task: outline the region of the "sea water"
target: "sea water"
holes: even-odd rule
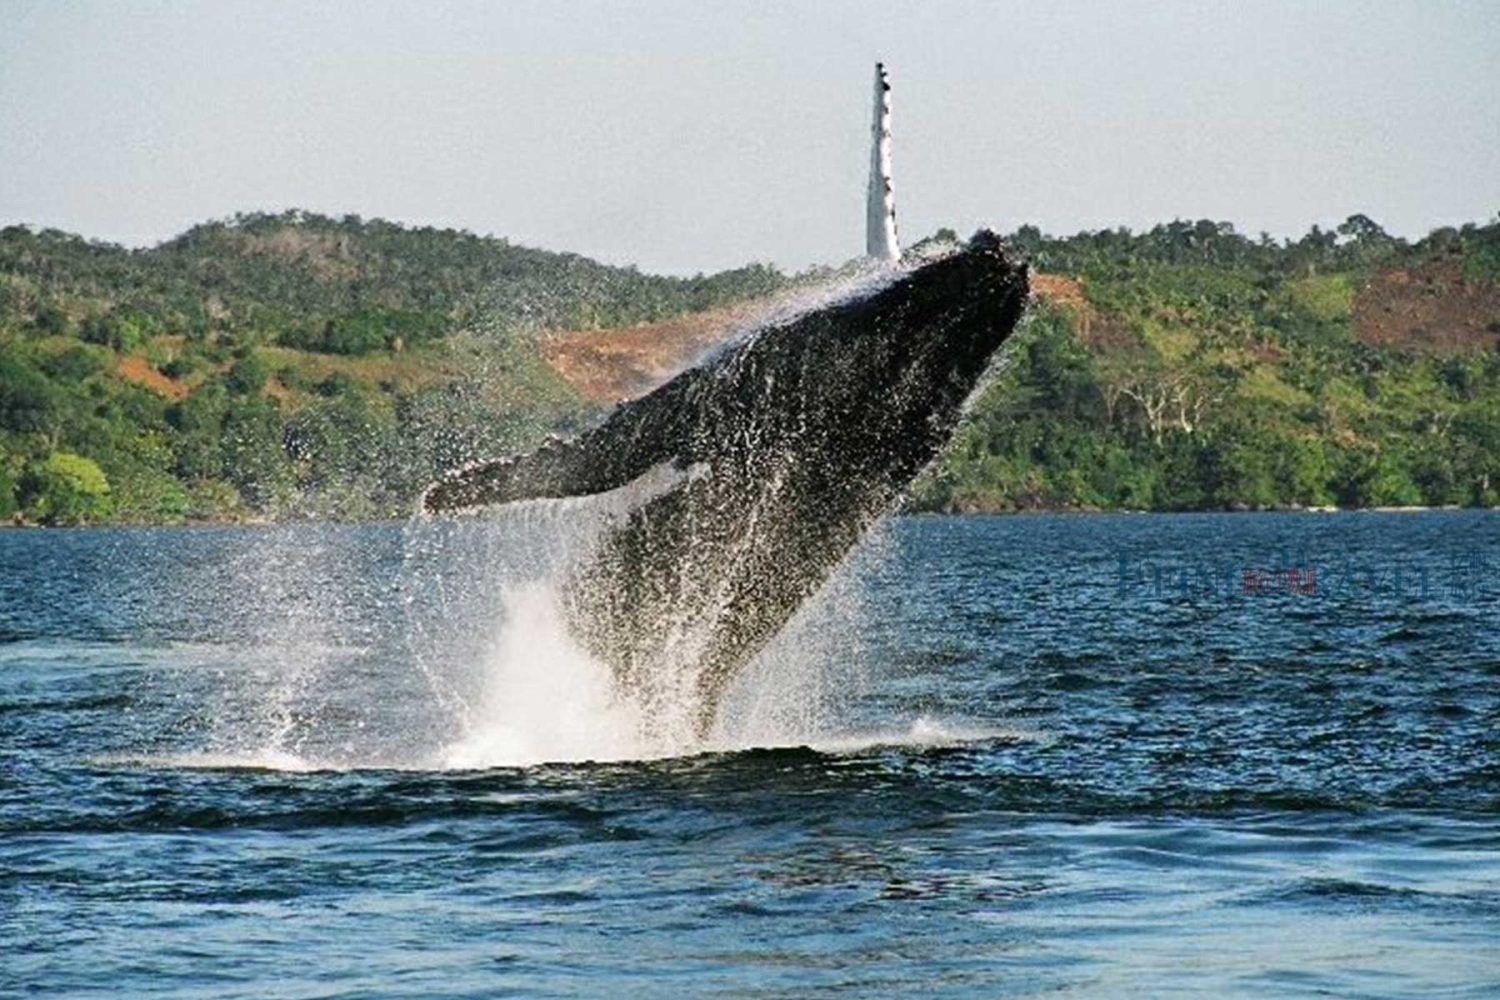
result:
[[[886,525],[738,682],[708,740],[650,716],[675,711],[670,698],[634,699],[571,641],[557,604],[557,572],[582,544],[554,509],[514,518],[386,526],[0,531],[0,995],[201,997],[594,996],[1500,996],[1500,516],[1484,513],[898,518]]]

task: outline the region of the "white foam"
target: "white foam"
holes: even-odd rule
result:
[[[853,754],[881,747],[925,749],[953,747],[998,742],[1044,742],[1048,737],[1036,731],[957,720],[940,720],[922,716],[913,720],[904,727],[895,727],[816,738],[807,744],[812,749],[829,754]]]
[[[124,755],[96,757],[90,762],[100,766],[180,770],[264,771],[297,774],[383,770],[416,772],[479,771],[561,764],[648,762],[765,750],[807,749],[834,756],[853,756],[879,749],[927,750],[1004,742],[1046,742],[1050,737],[1036,731],[953,720],[943,721],[920,717],[905,725],[862,731],[746,742],[715,739],[680,747],[675,751],[636,740],[628,728],[601,731],[590,724],[561,730],[548,726],[549,716],[540,716],[517,723],[491,720],[431,759],[322,759],[271,749],[241,752],[196,752],[153,755]],[[586,713],[568,710],[578,724],[591,722]]]
[[[683,640],[651,678],[622,690],[610,668],[585,651],[569,632],[560,600],[569,565],[589,549],[589,537],[618,515],[618,498],[605,496],[593,507],[576,500],[520,505],[485,522],[408,525],[406,650],[329,648],[327,628],[306,629],[298,643],[284,633],[253,652],[238,651],[229,667],[207,664],[222,681],[205,746],[190,751],[120,757],[106,763],[174,768],[267,770],[294,773],[372,769],[435,771],[526,767],[544,764],[650,760],[766,748],[808,747],[827,753],[858,753],[874,747],[926,747],[1019,738],[1025,734],[980,723],[921,717],[861,728],[846,721],[868,688],[863,579],[884,555],[879,530],[746,668],[725,693],[717,723],[706,740],[696,731],[699,705],[693,623],[681,623]],[[357,670],[368,652],[380,671]]]
[[[652,749],[642,737],[643,721],[637,705],[617,691],[610,668],[586,655],[569,636],[552,589],[537,583],[507,588],[502,622],[485,670],[483,688],[465,731],[440,754],[443,768],[467,769],[531,765],[540,763],[626,760],[652,756]]]
[[[287,751],[266,748],[243,752],[222,752],[208,751],[147,755],[129,754],[104,756],[92,759],[92,763],[108,767],[139,767],[155,769],[184,770],[237,770],[297,773],[349,770],[347,765],[308,759]]]

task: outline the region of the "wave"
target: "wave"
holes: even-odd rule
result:
[[[807,751],[826,756],[855,756],[879,750],[925,750],[988,746],[1000,743],[1044,743],[1050,737],[1039,731],[961,720],[941,720],[919,716],[905,725],[762,742],[735,742],[712,740],[676,752],[667,748],[643,746],[624,732],[583,738],[577,732],[556,734],[545,747],[529,742],[527,734],[516,731],[486,731],[430,756],[401,759],[377,755],[353,759],[302,754],[272,747],[239,751],[200,751],[103,755],[88,762],[102,768],[267,772],[299,774],[393,771],[425,773],[474,772],[574,765],[648,763],[727,757],[771,751]]]

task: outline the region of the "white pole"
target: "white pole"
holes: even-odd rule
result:
[[[896,229],[894,199],[891,175],[891,106],[890,87],[883,64],[877,62],[875,72],[871,164],[867,202],[867,255],[878,260],[899,261],[901,252]]]

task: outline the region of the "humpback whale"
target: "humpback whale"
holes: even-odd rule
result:
[[[535,499],[586,496],[650,480],[643,502],[619,514],[563,588],[564,615],[575,638],[612,668],[622,689],[650,690],[649,674],[669,662],[692,670],[698,735],[707,735],[728,681],[786,623],[949,440],[965,404],[995,353],[1020,319],[1028,293],[1027,267],[1012,260],[996,235],[981,231],[962,250],[901,274],[879,291],[762,328],[645,396],[623,404],[593,429],[526,454],[460,467],[430,486],[420,502],[425,513],[436,514]]]
[[[945,446],[992,357],[1018,323],[1028,297],[1028,273],[992,232],[980,231],[964,247],[916,267],[882,269],[883,288],[757,328],[650,393],[616,407],[597,427],[526,454],[483,461],[453,470],[426,489],[420,509],[433,515],[532,500],[589,496],[618,490],[633,500],[607,518],[590,552],[569,570],[560,595],[565,619],[574,638],[613,669],[617,685],[649,704],[665,670],[692,692],[693,724],[700,739],[708,734],[727,684],[821,586],[873,525],[894,506],[911,481]],[[889,85],[877,64],[867,231],[867,255],[887,264],[900,262],[890,184]]]

